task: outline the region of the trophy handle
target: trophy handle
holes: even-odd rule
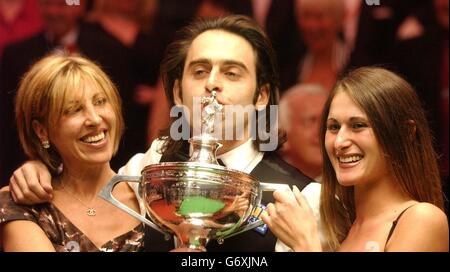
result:
[[[139,195],[141,192],[141,176],[134,176],[116,175],[110,180],[104,188],[100,191],[99,196],[113,205],[127,213],[131,216],[145,224],[149,226],[163,234],[164,234],[166,240],[170,240],[170,235],[166,233],[162,230],[155,224],[143,216],[114,198],[112,194],[112,190],[118,183],[123,182],[132,182],[139,183]]]
[[[261,203],[262,193],[262,192],[267,191],[286,190],[290,190],[290,189],[289,185],[285,184],[275,183],[265,183],[261,182],[259,188],[259,190],[256,203],[259,204],[255,206],[257,206]],[[252,229],[263,225],[265,223],[260,219],[252,223],[244,225],[235,232],[229,234],[222,238],[224,239],[229,238],[236,235]]]

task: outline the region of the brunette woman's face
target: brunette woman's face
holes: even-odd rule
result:
[[[388,175],[387,161],[379,144],[366,114],[350,97],[345,91],[339,91],[333,99],[330,108],[327,120],[327,128],[325,136],[325,145],[327,154],[335,171],[338,182],[344,186],[348,186],[374,182],[383,178]]]

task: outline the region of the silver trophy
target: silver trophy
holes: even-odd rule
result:
[[[140,176],[114,176],[100,193],[101,197],[147,225],[162,233],[169,239],[171,235],[175,235],[177,247],[187,247],[193,249],[204,250],[208,241],[216,238],[220,244],[227,238],[262,225],[262,221],[247,222],[250,216],[260,203],[263,191],[271,191],[288,188],[286,184],[261,183],[254,177],[243,172],[230,169],[219,165],[216,158],[216,152],[221,145],[213,136],[215,116],[222,113],[222,106],[216,101],[216,92],[212,91],[211,97],[202,97],[202,123],[200,136],[189,139],[193,152],[188,162],[170,162],[148,165],[142,171]],[[139,182],[139,196],[144,204],[149,220],[115,199],[111,193],[115,185],[120,182]]]

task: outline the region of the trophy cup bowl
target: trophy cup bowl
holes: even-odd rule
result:
[[[202,120],[205,125],[201,136],[191,138],[190,142],[193,152],[188,162],[168,162],[148,165],[142,171],[140,176],[116,176],[99,192],[101,197],[127,213],[165,235],[167,239],[172,235],[176,235],[177,247],[205,250],[206,243],[212,239],[217,239],[220,244],[224,239],[264,224],[261,220],[247,221],[252,213],[260,204],[263,191],[272,191],[289,187],[285,184],[267,183],[262,183],[254,177],[246,173],[224,167],[217,163],[216,152],[221,145],[210,133],[216,111],[220,106],[215,99],[215,90],[210,98],[205,98],[205,113]],[[123,181],[139,183],[139,200],[145,206],[145,210],[150,220],[116,200],[111,193],[116,184]]]
[[[181,247],[202,249],[211,238],[221,240],[240,229],[241,225],[248,219],[255,206],[260,202],[259,181],[253,177],[244,173],[228,169],[219,165],[208,165],[191,162],[184,163],[166,163],[146,166],[142,172],[142,194],[148,216],[162,230],[176,235]]]
[[[100,193],[101,197],[142,222],[162,233],[169,239],[171,235],[176,235],[178,248],[189,248],[204,251],[208,241],[215,238],[220,244],[225,239],[264,224],[261,220],[249,223],[247,221],[252,213],[260,204],[263,191],[273,191],[279,189],[285,189],[288,185],[272,183],[261,183],[254,177],[246,173],[230,169],[219,165],[194,162],[169,162],[145,166],[141,176],[115,176]],[[111,193],[115,185],[120,182],[139,182],[139,189],[140,201],[144,204],[146,213],[150,220],[116,200]]]

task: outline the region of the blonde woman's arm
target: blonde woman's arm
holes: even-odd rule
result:
[[[4,224],[0,226],[0,231],[3,250],[6,252],[54,252],[55,249],[50,241],[42,229],[35,223],[31,221],[20,220],[16,220]]]

